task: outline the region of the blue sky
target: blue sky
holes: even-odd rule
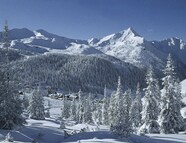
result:
[[[0,0],[0,26],[3,27],[4,22],[7,18],[9,25],[10,29],[15,28],[21,28],[25,27],[32,30],[41,29],[63,36],[72,38],[81,39],[88,39],[92,37],[102,37],[109,34],[121,31],[129,27],[133,27],[137,32],[148,40],[158,40],[165,39],[171,37],[178,37],[186,41],[186,0]]]

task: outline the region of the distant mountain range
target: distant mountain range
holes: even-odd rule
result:
[[[40,57],[48,61],[50,59],[47,57],[54,58],[52,55],[58,54],[58,59],[60,59],[59,53],[63,59],[67,55],[72,59],[77,58],[77,61],[82,61],[78,59],[83,59],[90,62],[84,62],[89,65],[84,65],[79,67],[87,69],[87,71],[83,70],[81,74],[87,74],[87,77],[90,81],[85,82],[86,78],[81,80],[81,76],[77,75],[76,80],[90,84],[84,91],[88,91],[90,86],[92,88],[91,79],[87,73],[86,73],[90,68],[95,70],[96,66],[94,58],[98,60],[103,62],[99,75],[99,79],[105,71],[102,73],[101,71],[105,69],[109,70],[108,67],[104,67],[109,63],[112,68],[113,72],[116,69],[120,71],[115,72],[114,79],[111,80],[117,81],[117,76],[121,75],[124,79],[129,81],[129,77],[136,78],[135,76],[129,76],[130,74],[129,69],[136,70],[131,72],[134,75],[135,72],[141,75],[137,79],[143,84],[144,75],[147,68],[152,65],[158,77],[162,77],[162,70],[165,66],[167,57],[170,52],[175,62],[175,66],[177,67],[177,72],[180,79],[186,78],[186,43],[182,40],[178,38],[172,38],[161,41],[148,41],[137,33],[133,28],[129,28],[120,32],[109,35],[99,39],[94,38],[87,40],[80,40],[72,39],[64,37],[49,33],[47,31],[41,30],[31,31],[25,28],[21,29],[13,29],[9,31],[10,46],[13,51],[18,53],[22,56],[27,58],[21,61],[21,63],[28,63],[29,58],[35,60]],[[95,82],[93,87],[101,88],[100,92],[107,82],[106,80],[102,83],[97,83],[97,87]],[[130,82],[130,83],[123,82],[127,87],[134,86],[131,82],[132,81],[138,82],[134,79],[130,79]],[[62,63],[57,66],[64,68],[65,64],[70,64],[63,61],[63,65]],[[109,81],[109,87],[112,88],[112,81]],[[108,72],[107,78],[113,74]],[[70,65],[75,63],[71,61]],[[121,74],[126,72],[127,70],[127,74]],[[73,90],[72,88],[67,90]],[[108,62],[107,64],[103,63]],[[68,70],[70,71],[70,67]],[[124,77],[127,75],[128,77]],[[73,77],[71,80],[73,81]],[[78,86],[76,90],[79,88]]]

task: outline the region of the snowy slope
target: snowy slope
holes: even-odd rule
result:
[[[84,40],[77,40],[71,39],[53,34],[52,34],[40,29],[41,30],[31,31],[25,28],[22,29],[13,29],[9,31],[9,38],[11,41],[11,48],[19,49],[22,50],[26,50],[30,52],[37,53],[42,53],[49,52],[51,48],[52,49],[59,49],[58,53],[59,52],[61,52],[60,50],[66,49],[67,47],[71,46],[71,43],[85,44],[88,42]],[[2,34],[3,33],[0,33],[1,36]]]
[[[74,55],[79,54],[83,54],[87,55],[94,54],[104,54],[102,52],[94,48],[84,44],[71,43],[71,46],[70,46],[66,49],[64,51],[65,54],[70,54]]]

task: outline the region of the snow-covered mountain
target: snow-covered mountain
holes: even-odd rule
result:
[[[181,39],[172,37],[172,38],[167,39],[159,42],[158,41],[154,41],[152,42],[153,46],[159,50],[164,53],[170,53],[176,57],[176,58],[180,60],[185,64],[186,64],[186,43],[182,40]]]
[[[43,30],[31,31],[25,28],[21,29],[14,29],[10,30],[9,37],[11,41],[11,47],[17,49],[28,51],[34,54],[41,54],[47,52],[53,52],[71,54],[106,54],[120,59],[141,68],[147,67],[150,65],[154,65],[157,69],[161,69],[164,67],[166,58],[169,52],[177,59],[182,63],[186,64],[186,45],[184,41],[180,39],[176,38],[171,38],[166,40],[160,41],[148,41],[137,33],[135,30],[130,27],[129,28],[120,32],[106,36],[102,38],[98,39],[94,38],[87,40],[77,40],[64,37],[52,34]]]
[[[95,47],[104,53],[115,57],[120,59],[126,62],[133,64],[138,67],[143,68],[143,67],[147,67],[153,64],[156,68],[161,69],[164,65],[164,63],[160,57],[159,59],[160,54],[163,58],[164,56],[164,54],[159,52],[158,50],[153,47],[150,42],[147,41],[141,36],[131,28],[127,28],[129,29],[122,31],[118,33],[112,34],[103,38],[100,39],[93,43],[91,42],[89,42],[91,46]]]
[[[186,45],[184,41],[180,39],[176,38],[171,38],[166,40],[160,41],[148,41],[133,29],[130,26],[129,28],[120,32],[109,35],[99,39],[94,38],[87,40],[80,40],[72,39],[52,34],[46,31],[42,30],[31,31],[25,28],[21,29],[14,29],[10,30],[9,37],[11,44],[11,48],[16,49],[22,53],[28,55],[42,54],[47,52],[56,53],[60,53],[74,55],[92,55],[102,57],[108,57],[104,55],[108,55],[110,57],[116,58],[139,68],[145,69],[152,65],[159,75],[161,74],[166,62],[167,54],[171,53],[173,57],[179,73],[181,75],[181,79],[186,78]]]
[[[68,47],[72,46],[72,43],[85,44],[87,44],[87,41],[83,40],[77,40],[71,39],[53,34],[52,34],[40,29],[41,30],[31,31],[25,28],[21,29],[13,29],[9,31],[9,38],[11,41],[11,45],[10,43],[11,48],[13,48],[28,51],[34,54],[49,52],[51,50],[56,49],[60,50],[65,49]],[[1,36],[3,34],[1,33],[0,33]],[[0,37],[1,39],[2,37],[2,36]]]

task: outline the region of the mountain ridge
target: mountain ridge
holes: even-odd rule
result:
[[[160,41],[148,41],[140,35],[132,28],[127,29],[104,37],[99,39],[95,38],[87,40],[80,40],[72,39],[52,34],[44,30],[39,30],[31,31],[25,28],[22,28],[19,34],[19,29],[10,30],[10,46],[10,51],[13,50],[12,55],[12,60],[14,61],[11,68],[16,80],[18,80],[22,83],[32,82],[31,84],[41,81],[47,84],[44,86],[52,86],[58,88],[63,87],[63,90],[69,91],[74,89],[75,92],[81,88],[86,92],[102,92],[106,83],[109,83],[108,87],[112,90],[118,77],[121,76],[124,81],[125,88],[129,87],[133,89],[136,87],[135,83],[139,82],[142,86],[144,86],[145,73],[151,64],[158,78],[164,77],[162,71],[165,67],[168,54],[171,53],[175,63],[178,76],[181,80],[186,78],[186,52],[185,43],[183,40],[176,38],[172,38]],[[0,51],[2,56],[4,51]],[[2,47],[2,43],[0,43],[0,47]],[[26,68],[26,71],[21,71]],[[16,77],[22,77],[19,79]],[[21,57],[25,56],[25,58]]]
[[[102,38],[94,38],[86,40],[71,39],[65,37],[50,33],[42,29],[37,29],[39,30],[32,31],[26,28],[19,29],[17,28],[9,31],[9,38],[11,42],[11,48],[29,51],[34,53],[32,54],[41,54],[47,52],[57,52],[73,54],[94,54],[101,53],[116,57],[122,60],[133,64],[138,67],[146,67],[153,63],[152,62],[148,63],[142,59],[152,58],[149,60],[154,61],[157,59],[164,59],[169,52],[177,57],[182,56],[178,59],[186,65],[186,58],[184,58],[186,53],[186,45],[184,41],[178,38],[169,38],[165,40],[159,41],[148,41],[134,30],[131,26],[129,28],[113,34],[108,35]],[[2,38],[2,33],[0,33],[0,38]],[[84,52],[85,48],[88,52]],[[158,56],[163,55],[160,57]]]

